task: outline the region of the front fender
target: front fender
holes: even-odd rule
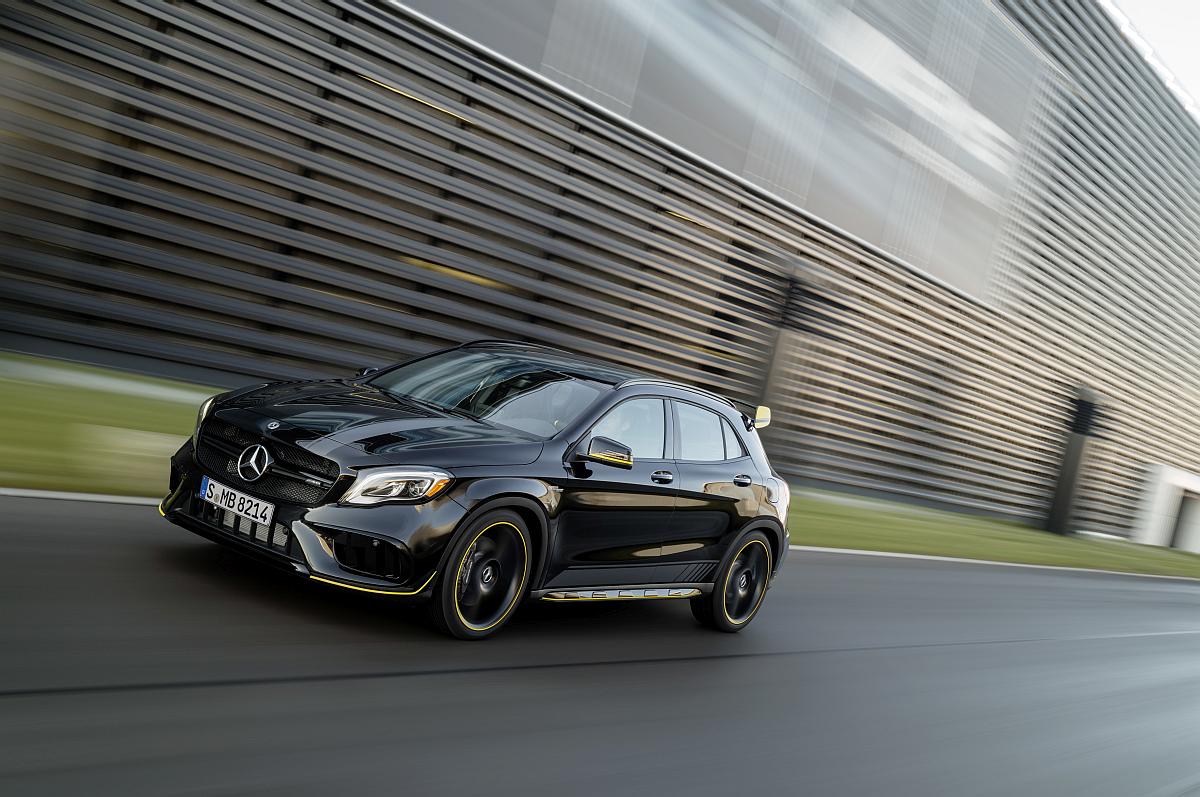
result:
[[[558,511],[560,490],[544,481],[527,477],[500,477],[469,482],[461,486],[451,497],[468,512],[459,525],[460,529],[468,526],[478,517],[489,511],[506,508],[519,512],[529,523],[536,554],[530,582],[536,589],[542,582],[551,544],[551,528]],[[452,546],[448,544],[443,554],[444,558]]]

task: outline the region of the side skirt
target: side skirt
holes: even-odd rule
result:
[[[559,588],[533,591],[533,596],[542,600],[563,602],[572,601],[668,599],[691,598],[712,591],[713,584],[684,584],[617,586],[609,587],[605,586],[567,589]]]

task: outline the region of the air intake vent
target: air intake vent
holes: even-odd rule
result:
[[[408,578],[410,569],[410,557],[402,547],[389,541],[365,535],[348,532],[330,532],[323,535],[332,548],[338,564],[348,570],[380,578],[401,582]]]

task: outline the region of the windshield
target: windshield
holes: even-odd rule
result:
[[[516,429],[544,439],[551,437],[571,422],[599,396],[610,388],[608,384],[587,378],[586,374],[572,374],[558,363],[549,364],[530,358],[494,352],[455,349],[418,360],[389,370],[370,380],[370,384],[397,396],[432,405],[444,411],[461,413]]]

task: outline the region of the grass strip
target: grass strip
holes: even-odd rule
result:
[[[1075,567],[1200,578],[1200,555],[1178,550],[1119,541],[1059,536],[1016,523],[882,502],[860,502],[839,497],[802,494],[794,496],[789,526],[794,544],[992,560],[1019,563]]]
[[[192,431],[198,404],[216,389],[53,360],[0,353],[0,486],[122,495],[155,496],[165,493],[168,477],[168,458]]]

